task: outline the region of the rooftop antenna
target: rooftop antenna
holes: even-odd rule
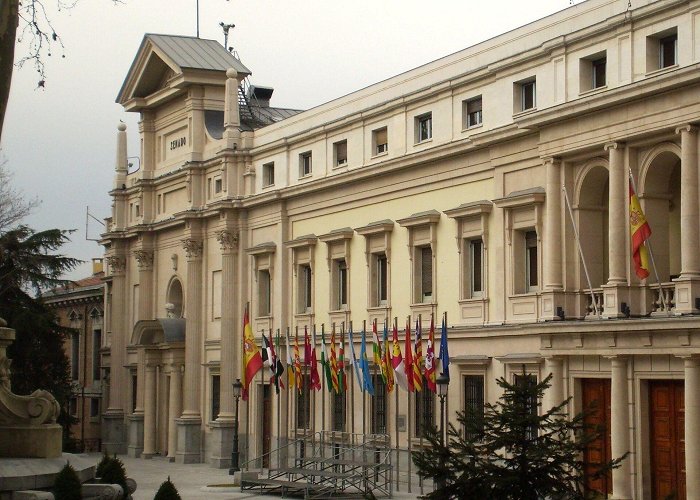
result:
[[[200,31],[199,30],[199,0],[196,0],[196,37],[199,38]]]
[[[106,227],[104,222],[100,220],[90,213],[89,205],[86,208],[85,237],[85,239],[89,241],[101,241],[98,239],[89,237],[89,220],[92,219],[104,227]]]
[[[235,28],[235,24],[231,23],[232,24],[225,24],[224,22],[220,22],[219,24],[223,30],[224,34],[224,46],[227,50],[231,52],[233,49],[233,47],[229,47],[228,44],[229,31],[231,28]]]

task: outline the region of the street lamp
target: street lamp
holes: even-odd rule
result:
[[[239,437],[238,433],[239,415],[239,400],[241,396],[243,386],[239,378],[232,384],[233,388],[233,395],[235,402],[235,418],[233,428],[233,440],[232,444],[231,467],[229,470],[229,474],[231,475],[240,470],[239,465]]]
[[[445,399],[447,395],[450,380],[448,374],[442,373],[436,378],[437,393],[440,400],[440,416],[441,420],[440,425],[440,441],[443,448],[445,444]],[[445,466],[444,461],[444,453],[440,454],[441,469],[444,473]],[[439,487],[444,488],[445,486],[445,480],[443,475],[439,482]]]

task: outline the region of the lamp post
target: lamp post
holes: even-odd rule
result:
[[[231,475],[240,470],[239,465],[239,437],[238,433],[239,415],[239,400],[241,396],[242,388],[242,384],[238,378],[233,384],[233,395],[235,402],[235,418],[233,428],[233,436],[231,460],[231,466],[228,473]]]
[[[448,392],[448,388],[450,380],[448,374],[442,373],[436,378],[437,393],[440,400],[440,442],[443,447],[445,444],[445,400]],[[445,486],[445,481],[444,476],[440,478],[439,487],[442,488]],[[444,454],[441,454],[441,470],[444,470]]]

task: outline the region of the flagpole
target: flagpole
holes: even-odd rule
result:
[[[351,442],[354,448],[354,441],[355,419],[353,404],[354,404],[354,366],[353,369],[349,371],[349,375],[343,371],[343,376],[350,376],[350,393],[351,429]],[[345,322],[341,322],[341,342],[343,342],[343,351],[344,349],[345,327]],[[343,384],[339,379],[339,391],[343,392]],[[349,323],[350,330],[353,330],[352,319]],[[339,370],[344,370],[344,366],[339,366]],[[354,450],[353,452],[353,459],[354,457]],[[345,398],[347,395],[345,393]],[[345,363],[343,360],[343,364]]]
[[[411,425],[411,391],[409,390],[408,393],[408,400],[407,419],[408,425],[407,429],[408,451],[408,493],[412,493],[412,479],[411,464],[412,460]],[[412,316],[408,315],[407,320],[407,327],[405,331],[405,335],[408,335]],[[410,369],[406,369],[407,377],[413,377],[413,365]],[[406,359],[406,353],[404,353],[404,366],[406,367],[405,361]],[[411,342],[409,338],[409,342],[405,343],[410,347]],[[415,386],[413,384],[409,384],[409,389]]]
[[[363,438],[363,442],[366,434],[366,399],[365,395],[366,391],[364,389],[362,392],[362,420]],[[363,339],[366,334],[366,320],[363,320]],[[367,375],[363,371],[363,377]],[[360,363],[364,362],[363,358]],[[365,383],[363,379],[363,385]]]
[[[395,412],[394,410],[395,418],[395,436],[396,440],[395,444],[396,450],[397,475],[396,476],[396,489],[399,493],[400,465],[399,433],[399,386],[398,382],[395,377]],[[394,316],[394,327],[397,329],[398,318]],[[393,363],[391,368],[393,371]],[[392,343],[392,349],[393,347],[393,341]]]
[[[261,383],[261,387],[260,391],[255,391],[260,393],[262,397],[261,396],[260,408],[264,408],[265,403],[264,398],[265,400],[264,393],[265,392],[264,385],[265,387],[264,378],[264,369],[259,370],[260,374]],[[264,452],[265,444],[265,437],[264,433],[260,433],[262,434],[262,447],[260,457],[261,455],[261,461],[260,466],[262,470],[265,461],[265,450]],[[261,332],[264,334],[264,327]]]
[[[420,431],[419,440],[419,448],[422,452],[423,446],[424,422],[422,416],[423,415],[419,415],[420,420],[419,427]],[[421,353],[422,355],[422,314],[419,314],[419,324],[421,335],[419,340],[417,331],[416,333],[416,341],[420,343]],[[423,479],[421,475],[419,475],[419,484],[421,495],[424,493],[423,488]],[[424,366],[422,370],[418,365],[420,376],[423,376]],[[416,405],[418,400],[417,398],[421,396],[416,395]],[[431,390],[428,387],[427,390]]]
[[[660,298],[661,298],[663,306],[666,311],[669,318],[671,314],[670,308],[668,308],[666,304],[665,295],[663,291],[655,262],[653,255],[651,242],[650,237],[643,243],[647,245],[648,251],[659,289]],[[636,183],[632,174],[631,167],[629,170],[630,183],[631,181],[633,189],[636,195],[637,193],[637,188]]]
[[[325,422],[325,391],[322,383],[321,389],[322,395],[322,417],[321,422],[320,448],[320,453],[322,460],[324,457],[324,444]],[[322,332],[322,338],[324,358],[325,358],[325,325],[323,322],[321,326]],[[323,380],[324,376],[326,376],[325,369],[325,365],[323,368],[322,366],[323,374],[321,378]],[[327,387],[327,380],[326,385]],[[328,362],[328,360],[325,361]]]
[[[311,427],[312,449],[313,451],[315,448],[315,432],[316,428],[315,419],[315,389],[312,393],[311,386],[309,390],[310,398],[309,396],[310,402],[309,409],[311,416]],[[315,354],[315,343],[316,337],[315,322],[312,326],[312,339],[311,348]],[[311,385],[311,374],[316,367],[309,364],[309,385]],[[310,364],[316,356],[311,356]],[[311,399],[313,396],[314,404],[311,404]]]
[[[277,446],[278,468],[281,468],[281,456],[280,458],[281,443],[281,394],[279,391],[279,375],[277,375],[277,359],[279,355],[276,353],[275,368],[275,379],[277,390],[277,405],[276,403],[277,411]],[[277,332],[277,351],[279,351],[279,340],[280,330],[278,327]]]
[[[249,456],[250,426],[250,420],[249,397],[245,398],[246,418],[245,433],[246,431],[245,452],[246,463],[248,463]],[[242,374],[242,379],[246,385],[247,383],[246,373],[245,344],[245,323],[244,328],[241,338],[242,346],[241,352],[242,354],[241,364]],[[248,317],[249,322],[249,302],[246,302],[245,309],[245,317]]]
[[[568,196],[568,194],[565,186],[562,186],[562,190],[564,194],[565,200],[571,220],[574,233],[575,233],[575,237],[585,274],[589,288],[593,306],[598,319],[602,319],[601,312],[599,311],[588,270],[581,245],[578,231],[576,226],[572,209]]]

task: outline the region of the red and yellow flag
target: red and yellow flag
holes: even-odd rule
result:
[[[330,352],[330,366],[332,387],[335,393],[339,393],[338,369],[338,365],[336,357],[335,325],[333,325],[330,342],[331,347]]]
[[[243,327],[244,329],[243,342],[244,355],[243,372],[243,385],[242,396],[243,400],[248,400],[248,388],[255,375],[263,366],[263,360],[259,349],[255,342],[250,324],[248,306],[245,307]]]
[[[632,255],[637,276],[641,279],[646,279],[649,275],[649,257],[645,242],[651,236],[651,230],[643,212],[633,187],[631,178],[629,184],[629,203],[630,225],[632,245]]]
[[[294,361],[294,366],[296,385],[298,392],[301,393],[303,385],[303,379],[299,349],[298,327],[295,330]]]

